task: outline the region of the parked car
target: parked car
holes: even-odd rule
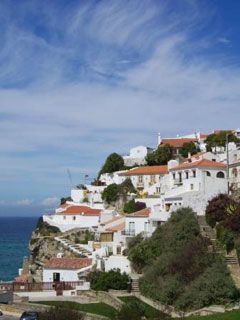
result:
[[[23,312],[23,313],[20,318],[20,320],[38,320],[39,318],[39,316],[37,312],[31,311],[27,311]]]

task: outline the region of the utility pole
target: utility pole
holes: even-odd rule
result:
[[[227,132],[226,137],[226,145],[227,161],[227,188],[228,196],[230,192],[229,177],[229,135]]]

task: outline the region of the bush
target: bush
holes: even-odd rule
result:
[[[210,303],[219,303],[222,301],[230,301],[237,297],[237,291],[229,275],[226,265],[216,256],[208,251],[209,242],[201,236],[196,216],[190,208],[182,208],[172,213],[169,221],[157,229],[154,233],[151,238],[144,240],[135,238],[130,242],[129,249],[129,257],[135,270],[144,274],[140,279],[140,290],[142,294],[160,302],[186,309],[190,309],[207,305]],[[230,235],[228,235],[229,241],[230,244]],[[216,272],[216,279],[213,279]],[[210,280],[211,278],[211,285],[208,284]],[[218,294],[218,290],[223,292]],[[224,290],[221,289],[225,286]]]
[[[218,260],[210,266],[194,281],[190,285],[186,287],[184,293],[177,300],[175,304],[179,308],[184,310],[189,309],[199,309],[205,306],[213,304],[224,304],[232,300],[235,300],[239,298],[239,292],[236,288],[232,280],[224,262],[220,260]]]
[[[192,156],[193,155],[199,152],[200,152],[200,148],[193,142],[186,142],[188,143],[184,143],[182,147],[180,152],[182,156],[186,158],[187,157],[188,157],[189,152]]]
[[[154,152],[150,153],[146,156],[146,160],[147,164],[151,166],[154,165],[166,165],[170,159],[171,160],[173,157],[173,148],[171,145],[167,144],[163,145],[160,145]]]
[[[57,308],[52,308],[47,311],[40,313],[39,320],[82,320],[84,319],[84,315],[78,312],[73,310],[56,307]]]
[[[107,272],[96,271],[92,271],[89,275],[89,279],[91,287],[91,289],[98,291],[108,291],[109,289],[120,290],[127,290],[128,288],[129,278],[127,274],[125,273],[121,274],[119,269],[115,270],[111,270]]]
[[[125,204],[123,209],[124,213],[131,213],[142,210],[142,209],[146,208],[146,204],[143,202],[135,202],[135,200],[131,200],[126,203]]]
[[[66,203],[68,201],[73,201],[71,197],[69,196],[67,197],[62,197],[60,201],[61,206],[62,205]]]
[[[108,203],[109,203],[117,201],[117,200],[119,196],[119,185],[118,185],[114,183],[110,185],[105,188],[102,194],[102,199]]]
[[[110,185],[105,188],[102,194],[102,199],[109,203],[109,204],[118,200],[121,196],[126,197],[128,193],[136,193],[136,191],[130,179],[128,178],[122,183],[118,185],[119,184],[114,184],[116,183]]]
[[[116,171],[119,171],[124,169],[124,161],[122,157],[119,154],[115,153],[111,153],[107,158],[98,175],[99,177],[101,174],[108,173],[112,173]]]
[[[212,227],[216,227],[215,226],[217,222],[225,221],[229,215],[233,214],[235,210],[237,205],[235,201],[230,198],[227,194],[219,194],[219,195],[215,197],[209,201],[206,210],[206,220],[208,224]]]
[[[60,229],[58,227],[52,226],[47,223],[43,221],[43,217],[40,217],[38,220],[36,227],[38,232],[42,235],[46,235],[45,236],[52,234],[56,234],[60,232]]]

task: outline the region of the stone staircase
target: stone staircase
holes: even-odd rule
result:
[[[85,247],[80,244],[76,244],[67,239],[63,237],[55,237],[54,239],[58,242],[60,243],[67,249],[76,255],[80,256],[81,257],[90,257],[92,256],[92,252],[91,251],[86,249]]]
[[[134,278],[133,280],[132,278],[132,293],[136,293],[135,294],[140,292],[139,285],[139,279]]]
[[[204,215],[200,217],[198,217],[198,222],[200,227],[200,231],[202,236],[209,239],[211,241],[211,245],[209,246],[209,250],[210,252],[219,253],[223,254],[224,257],[229,271],[234,282],[236,287],[240,290],[240,268],[236,250],[233,250],[229,253],[226,252],[218,242],[216,238],[216,230],[207,225]]]

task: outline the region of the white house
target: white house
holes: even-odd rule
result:
[[[150,208],[146,208],[139,211],[129,214],[128,213],[125,217],[125,229],[122,233],[127,236],[135,236],[141,233],[148,235],[150,230],[149,224],[149,218],[151,210]]]
[[[134,168],[120,174],[124,177],[126,178],[130,178],[135,188],[144,193],[146,193],[150,195],[159,195],[161,192],[161,183],[163,179],[168,173],[168,166],[166,165],[161,165],[157,166],[143,166]]]
[[[57,209],[55,213],[51,214],[47,214],[43,215],[43,221],[50,225],[55,226],[59,228],[61,232],[64,232],[76,228],[93,228],[98,226],[100,219],[100,215],[103,210],[92,208],[86,205],[76,205],[65,203],[67,204],[62,205]]]
[[[52,258],[44,265],[43,270],[43,282],[76,282],[84,279],[86,272],[90,271],[92,267],[93,263],[92,259],[86,258],[74,258],[65,257],[61,258]],[[88,287],[89,290],[89,284]]]
[[[146,159],[145,161],[146,156],[150,153],[153,152],[153,149],[145,146],[137,146],[135,147],[130,149],[130,154],[125,156],[123,156],[125,166],[137,166],[146,164]]]
[[[107,173],[101,174],[99,180],[107,186],[114,183],[116,184],[120,184],[126,179],[122,174],[127,170],[120,170],[122,171],[118,171],[111,173]]]
[[[162,208],[162,210],[171,211],[182,206],[189,206],[200,215],[205,214],[205,209],[207,204],[210,199],[218,194],[227,192],[227,168],[226,164],[201,158],[203,159],[197,160],[189,159],[189,161],[183,163],[169,168],[169,182],[170,190],[160,197]]]

